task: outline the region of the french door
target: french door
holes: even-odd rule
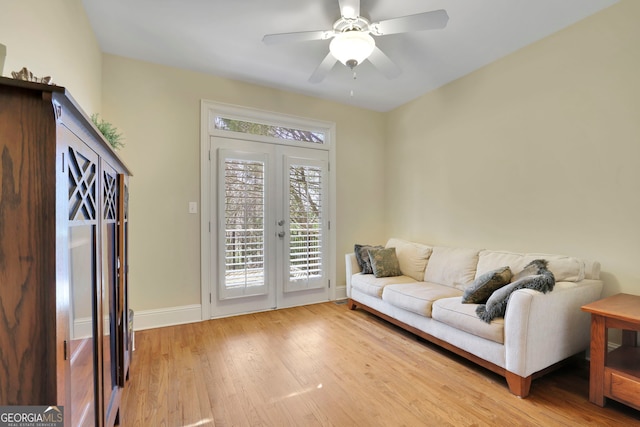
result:
[[[212,305],[211,309],[212,317],[217,317],[325,301],[329,299],[328,265],[328,151],[240,139],[211,137],[211,226]]]

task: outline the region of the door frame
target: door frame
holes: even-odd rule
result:
[[[217,157],[210,150],[210,138],[216,136],[228,138],[248,139],[284,145],[328,150],[329,164],[329,226],[328,235],[329,241],[327,254],[329,287],[329,300],[336,300],[336,205],[336,191],[335,164],[335,123],[316,120],[207,100],[201,100],[200,163],[200,228],[201,260],[201,311],[202,321],[217,317],[211,312],[212,300],[215,296],[215,290],[212,286],[213,272],[211,262],[211,233],[215,231],[215,224],[211,224],[211,196],[212,170],[211,163]],[[324,144],[320,147],[297,141],[278,140],[275,138],[215,129],[215,118],[220,115],[240,120],[301,129],[317,130],[323,132],[325,136]]]

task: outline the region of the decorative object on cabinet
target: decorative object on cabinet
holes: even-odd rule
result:
[[[98,129],[109,143],[114,150],[118,150],[119,148],[123,148],[125,144],[123,142],[122,133],[119,133],[117,128],[109,122],[105,121],[106,120],[100,118],[98,113],[91,115],[91,119]]]
[[[128,332],[128,216],[127,207],[129,171],[87,116],[63,87],[0,77],[0,172],[0,313],[0,382],[0,405],[40,405],[63,406],[65,426],[111,426],[120,423],[120,402],[128,371],[131,345]]]
[[[11,73],[13,78],[15,79],[32,82],[46,84],[53,84],[50,76],[43,77],[41,78],[37,77],[30,71],[24,66],[20,71],[16,72],[15,71]]]

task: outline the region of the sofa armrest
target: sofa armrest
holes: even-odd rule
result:
[[[347,296],[350,297],[351,295],[351,279],[354,274],[361,272],[360,266],[358,264],[354,253],[345,254],[346,280],[346,288]]]
[[[523,377],[527,377],[534,373],[587,349],[590,342],[590,315],[581,310],[581,306],[599,299],[603,288],[603,281],[586,279],[576,283],[558,282],[553,291],[546,294],[528,289],[517,290],[510,296],[505,315],[505,361],[507,370]]]

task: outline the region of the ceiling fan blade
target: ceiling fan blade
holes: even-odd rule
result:
[[[375,47],[372,53],[367,59],[381,72],[388,78],[391,79],[399,76],[403,71],[385,54],[377,47]]]
[[[322,81],[331,70],[337,61],[337,59],[329,52],[327,56],[323,60],[310,77],[309,80],[310,83],[318,83]]]
[[[264,36],[262,41],[268,45],[282,43],[296,42],[320,40],[325,40],[334,36],[335,34],[333,30],[320,30],[318,31],[309,31],[285,33],[273,34],[269,34]]]
[[[434,11],[394,18],[370,24],[371,33],[377,36],[415,31],[438,29],[442,29],[446,27],[449,17],[446,11],[442,9]]]
[[[342,17],[347,18],[354,18],[360,16],[360,0],[338,0]]]

